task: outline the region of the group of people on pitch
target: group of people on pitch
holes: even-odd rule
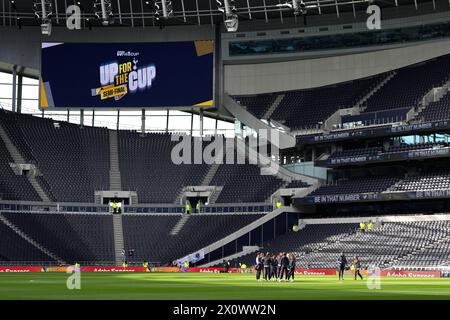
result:
[[[256,280],[261,282],[261,273],[263,276],[263,281],[283,281],[283,276],[285,281],[294,281],[296,264],[296,256],[292,253],[286,253],[284,252],[277,255],[272,255],[267,252],[266,254],[262,253],[258,253],[256,257]]]
[[[256,280],[261,282],[261,273],[263,276],[263,281],[283,281],[283,276],[285,281],[294,281],[296,264],[296,256],[292,253],[286,253],[284,252],[277,255],[272,255],[269,253],[258,253],[256,257]],[[344,252],[342,252],[338,259],[338,268],[339,280],[343,280],[345,270],[353,269],[354,273],[354,279],[356,280],[358,275],[362,281],[363,277],[360,272],[361,268],[361,262],[358,256],[355,256],[352,263],[352,267],[347,267],[348,261]]]
[[[362,281],[363,277],[360,272],[361,268],[361,262],[358,256],[355,256],[353,260],[352,267],[347,267],[348,263],[346,256],[344,252],[342,252],[338,259],[338,268],[339,280],[343,280],[345,270],[352,269],[353,269],[354,273],[354,279],[356,280],[358,275]]]

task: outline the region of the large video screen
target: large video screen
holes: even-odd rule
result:
[[[147,43],[43,43],[41,59],[41,80],[40,103],[42,109],[53,108],[92,108],[96,109],[125,108],[157,108],[202,106],[207,107],[213,105],[213,86],[214,46],[213,41],[188,41],[182,42]]]

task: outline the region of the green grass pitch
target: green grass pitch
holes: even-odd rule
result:
[[[62,273],[35,273],[19,274],[5,273],[0,275],[0,299],[6,300],[15,299],[160,299],[168,300],[217,299],[329,299],[450,299],[450,278],[381,278],[381,289],[371,290],[367,288],[366,281],[355,281],[349,277],[342,282],[338,281],[335,276],[297,276],[295,283],[256,282],[253,274],[221,274],[185,273],[81,273],[81,290],[67,290],[66,282],[69,275]]]

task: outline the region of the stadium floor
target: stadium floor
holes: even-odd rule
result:
[[[98,273],[81,273],[81,290],[67,290],[66,282],[69,275],[62,273],[38,273],[16,274],[0,274],[0,299],[4,300],[17,299],[155,299],[171,300],[180,299],[186,300],[193,299],[295,299],[322,299],[326,300],[345,299],[450,299],[450,278],[381,278],[381,289],[375,290],[368,289],[366,281],[355,281],[349,278],[340,283],[334,276],[298,276],[295,283],[280,283],[256,282],[252,274],[157,273],[124,274]]]

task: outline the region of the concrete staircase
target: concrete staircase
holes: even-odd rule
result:
[[[28,162],[24,158],[21,153],[11,140],[6,132],[0,124],[0,137],[4,143],[9,153],[15,164],[25,164]],[[26,176],[28,180],[33,187],[36,192],[40,197],[42,201],[47,202],[52,202],[49,196],[42,187],[34,175],[27,174]]]
[[[11,229],[22,238],[29,243],[42,252],[56,261],[58,261],[59,264],[63,265],[67,264],[66,262],[50,251],[38,243],[33,239],[8,220],[7,218],[0,213],[0,221],[2,222]]]
[[[131,202],[134,206],[135,205],[139,203],[138,201],[138,197],[137,193],[132,193],[131,196]]]
[[[450,78],[449,80],[445,82],[442,86],[433,88],[425,94],[419,102],[417,108],[413,108],[413,110],[408,118],[408,120],[416,119],[417,118],[420,120],[419,114],[431,103],[440,101],[450,90]]]
[[[232,98],[227,94],[225,92],[223,99],[223,105],[226,110],[236,118],[240,120],[244,124],[249,127],[259,132],[261,129],[265,132],[270,132],[273,128],[269,125],[256,117],[240,105]],[[276,146],[280,149],[293,148],[296,144],[296,138],[288,133],[278,130],[278,136],[272,141],[273,136],[269,135],[268,139],[272,144]]]
[[[300,190],[296,192],[294,197],[299,198],[301,198],[307,196],[314,191],[319,188],[322,184],[322,182],[319,182],[314,184],[309,187],[301,189]]]
[[[28,180],[42,200],[42,201],[46,202],[50,202],[52,201],[45,191],[44,190],[38,181],[35,176],[27,175],[27,178]]]
[[[209,198],[209,204],[215,204],[220,194],[223,189],[223,186],[216,186],[215,190],[214,191]]]
[[[281,94],[276,97],[276,98],[269,108],[268,108],[264,114],[263,113],[262,119],[269,119],[277,108],[285,96],[285,94]]]
[[[184,188],[181,188],[177,195],[175,200],[174,203],[174,204],[178,205],[182,205],[182,198],[184,194]]]
[[[267,197],[265,201],[266,203],[270,203],[272,202],[272,198],[278,195],[281,188],[282,189],[283,189],[287,187],[287,185],[291,182],[287,181],[283,181],[281,186],[274,192]]]
[[[395,188],[403,183],[404,179],[406,179],[408,176],[408,174],[405,174],[404,177],[396,182],[384,191],[381,192],[383,193],[387,193],[392,192]]]
[[[102,204],[102,198],[101,194],[97,194],[96,192],[95,197],[94,201],[95,203],[96,204]]]
[[[395,76],[396,72],[392,71],[388,76],[381,81],[366,94],[357,101],[355,103],[352,107],[348,108],[341,108],[337,110],[325,120],[323,126],[322,124],[321,130],[326,131],[330,131],[341,125],[342,116],[349,115],[358,115],[367,108],[362,105],[382,87],[393,77]],[[304,132],[306,133],[301,134],[308,134],[308,132]]]
[[[276,209],[271,212],[264,215],[260,218],[247,225],[240,229],[215,242],[205,246],[205,247],[201,248],[205,255],[232,242],[242,236],[258,228],[265,223],[275,218],[282,213],[286,213],[290,212],[294,213],[298,213],[298,209],[291,207],[283,207]],[[195,252],[191,252],[191,254]],[[199,250],[195,251],[198,252]]]
[[[361,113],[362,112],[367,108],[367,106],[363,106],[364,103],[379,90],[394,77],[397,73],[396,71],[393,71],[388,74],[386,78],[385,78],[379,83],[356,103],[353,107],[359,109]]]
[[[177,235],[181,230],[188,220],[189,220],[190,216],[189,214],[184,214],[177,223],[172,229],[169,234],[173,236]]]
[[[118,146],[118,132],[114,130],[110,130],[109,133],[110,160],[110,170],[109,174],[110,180],[110,191],[122,191],[121,183],[121,179],[119,163]]]
[[[11,157],[16,164],[24,164],[28,162],[25,160],[20,152],[10,139],[8,135],[2,126],[1,124],[0,126],[0,136],[2,139]]]
[[[441,100],[444,96],[450,92],[450,80],[443,85],[444,86],[439,87],[435,95],[435,102],[437,102]]]
[[[114,236],[115,258],[115,264],[118,266],[122,264],[122,250],[124,247],[123,229],[122,220],[122,215],[120,214],[113,214],[113,232]]]
[[[260,154],[255,150],[250,148],[247,144],[241,143],[236,143],[236,152],[239,152],[241,154],[245,154],[247,159],[249,163],[257,163],[260,168],[261,166],[261,174],[277,176],[279,178],[285,181],[291,182],[293,180],[300,180],[305,182],[311,185],[313,185],[319,182],[319,179],[314,177],[308,176],[290,171],[276,162],[270,157]],[[250,150],[252,152],[247,152]]]
[[[214,163],[210,165],[209,169],[202,182],[201,181],[201,186],[209,186],[218,170],[220,166],[220,164],[218,164]]]
[[[203,186],[209,186],[213,179],[219,168],[220,164],[216,163],[212,163],[209,167],[208,171],[202,181],[200,185]],[[216,152],[217,155],[221,153],[223,153],[223,144],[220,144]]]
[[[240,258],[240,257],[248,255],[256,252],[260,250],[261,248],[257,246],[243,246],[243,250],[237,253],[217,260],[209,262],[200,266],[205,268],[223,264],[223,260],[230,261]]]

